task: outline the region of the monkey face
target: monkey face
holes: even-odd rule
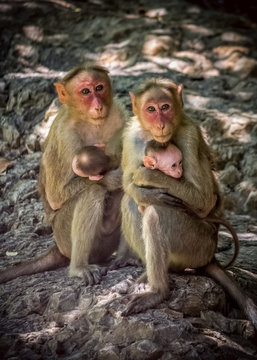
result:
[[[177,124],[176,107],[175,101],[168,89],[158,87],[154,87],[143,94],[140,99],[136,106],[138,118],[144,130],[150,132],[154,140],[160,143],[164,143],[169,141],[172,137]]]
[[[76,76],[66,85],[66,89],[68,94],[67,104],[73,109],[75,110],[80,119],[88,121],[96,125],[101,125],[109,115],[109,111],[112,103],[112,91],[110,82],[109,77],[105,74],[98,72],[82,72]]]
[[[156,168],[163,172],[167,175],[176,178],[180,178],[182,175],[182,159],[181,155],[177,152],[172,152],[168,147],[166,151],[167,152],[158,153],[157,156],[157,164]]]

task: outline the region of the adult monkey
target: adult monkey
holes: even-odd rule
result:
[[[190,215],[178,208],[185,203],[192,208],[197,208],[204,212],[212,207],[214,195],[220,198],[218,186],[212,171],[212,156],[198,126],[188,117],[183,113],[182,85],[176,85],[171,80],[153,79],[143,84],[134,94],[130,93],[135,117],[127,128],[124,134],[122,163],[123,173],[123,186],[125,194],[122,201],[122,229],[126,240],[146,265],[146,272],[137,281],[143,283],[149,282],[150,290],[140,294],[133,295],[122,315],[139,312],[154,306],[167,296],[169,291],[168,270],[181,271],[187,268],[204,268],[206,272],[220,282],[245,312],[247,316],[257,328],[257,309],[252,300],[245,296],[219,266],[215,259],[215,252],[217,243],[218,225],[212,224],[196,216]],[[152,170],[141,165],[146,143],[151,140],[164,144],[171,141],[181,150],[183,157],[184,179],[175,179],[157,170]],[[220,201],[217,201],[209,216],[219,216],[221,211]],[[139,214],[138,205],[145,206],[144,214]]]
[[[107,69],[94,63],[85,63],[73,69],[59,82],[55,83],[59,98],[62,104],[57,116],[52,125],[44,146],[39,177],[39,187],[46,215],[52,226],[56,242],[56,246],[47,254],[38,259],[9,268],[0,274],[0,282],[4,282],[21,275],[30,274],[55,268],[67,264],[67,258],[70,259],[69,275],[83,278],[86,284],[94,284],[99,282],[105,270],[97,265],[107,260],[119,244],[121,216],[120,211],[120,203],[122,195],[121,184],[121,168],[110,171],[99,181],[92,181],[87,178],[75,176],[72,169],[72,162],[75,155],[83,146],[99,144],[104,146],[106,154],[116,159],[121,157],[121,133],[127,116],[124,108],[112,95],[112,89]]]

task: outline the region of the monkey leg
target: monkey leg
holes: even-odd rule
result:
[[[19,263],[9,267],[3,271],[0,272],[0,283],[3,283],[23,275],[29,275],[50,270],[53,270],[62,267],[67,266],[69,262],[69,259],[62,255],[56,246],[52,247],[47,253],[43,255],[38,258],[30,260],[25,262]]]
[[[111,263],[109,267],[110,270],[114,270],[120,268],[128,266],[142,266],[142,263],[140,259],[132,250],[129,246],[127,242],[125,241],[124,236],[121,235],[120,242],[116,257]]]
[[[72,249],[71,250],[71,260],[69,272],[70,276],[76,276],[84,279],[87,285],[92,285],[100,282],[100,280],[103,274],[101,268],[97,265],[93,264],[89,265],[89,258],[93,250],[95,241],[97,244],[101,239],[101,227],[104,210],[104,202],[106,190],[102,187],[96,184],[92,184],[89,189],[80,193],[76,200],[76,204],[74,209],[70,232]]]
[[[144,293],[133,295],[131,300],[122,314],[125,316],[143,311],[155,306],[163,300],[169,294],[168,271],[169,264],[168,260],[169,250],[167,239],[161,235],[160,221],[158,211],[159,206],[148,206],[145,211],[143,218],[143,232],[142,234],[145,246],[146,272],[150,289]],[[145,276],[143,276],[142,280],[145,280]]]

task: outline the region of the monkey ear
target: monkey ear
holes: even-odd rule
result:
[[[179,84],[177,87],[177,91],[178,97],[181,107],[185,106],[184,105],[182,94],[183,88],[183,84]]]
[[[155,158],[150,156],[144,156],[143,162],[145,167],[152,169],[155,169],[157,166],[157,162]]]
[[[58,83],[54,83],[54,85],[56,88],[60,102],[64,104],[68,103],[67,102],[68,95],[64,84],[60,83],[56,82]]]
[[[129,92],[131,98],[132,106],[132,110],[135,116],[137,115],[137,109],[136,102],[136,98],[134,94],[135,93]]]

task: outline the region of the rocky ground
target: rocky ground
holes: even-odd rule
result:
[[[234,1],[231,8],[226,1],[200,1],[166,0],[152,1],[142,0],[135,2],[94,0],[88,1],[52,0],[46,1],[6,1],[0,1],[0,116],[0,261],[1,267],[44,253],[53,243],[51,228],[45,224],[42,206],[37,191],[37,178],[41,153],[40,148],[55,114],[57,102],[53,82],[74,65],[86,59],[99,59],[110,70],[115,91],[131,112],[128,91],[148,76],[165,76],[184,84],[185,109],[206,129],[212,147],[217,154],[220,186],[225,198],[226,216],[237,230],[240,241],[240,254],[230,273],[257,304],[257,113],[257,49],[257,28],[253,2]],[[109,360],[124,359],[241,359],[257,359],[256,334],[252,326],[217,284],[208,278],[192,275],[170,275],[170,282],[173,288],[168,299],[156,308],[124,319],[120,314],[124,306],[120,293],[126,291],[125,279],[134,279],[142,272],[141,268],[127,267],[117,271],[109,271],[100,285],[85,287],[82,280],[68,278],[66,269],[18,278],[0,287],[0,359],[104,359]],[[218,258],[227,261],[233,254],[230,235],[223,228],[220,233]]]

